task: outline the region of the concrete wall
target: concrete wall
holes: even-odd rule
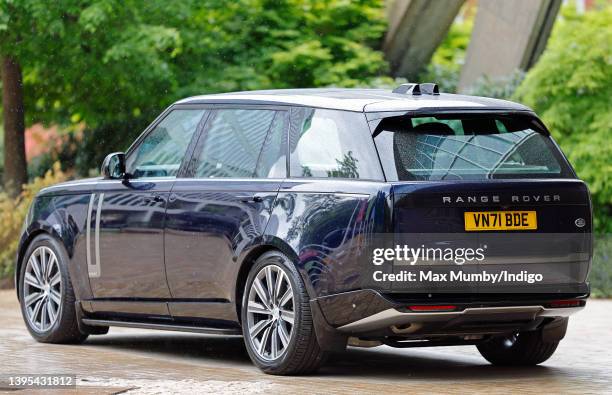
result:
[[[464,0],[397,0],[388,2],[388,10],[389,28],[384,45],[385,54],[390,63],[392,74],[398,77],[405,77],[412,80],[427,66],[434,52],[446,35]]]
[[[517,69],[526,70],[533,66],[544,49],[562,1],[558,0],[480,0],[470,43],[468,47],[465,64],[462,70],[458,90],[464,91],[474,84],[479,78],[485,75],[492,77],[507,76]]]

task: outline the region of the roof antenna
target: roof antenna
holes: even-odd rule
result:
[[[437,95],[439,95],[439,89],[437,84],[433,83],[421,83],[420,85],[419,83],[420,89],[422,94]]]
[[[420,95],[421,94],[419,85],[414,83],[404,83],[406,84],[402,84],[393,90],[391,93]]]
[[[399,86],[391,92],[401,94],[424,95],[439,95],[439,89],[437,84],[433,83],[423,83],[419,84],[413,83],[406,83]]]

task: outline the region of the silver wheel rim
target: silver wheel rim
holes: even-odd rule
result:
[[[39,332],[44,332],[50,329],[55,323],[59,315],[61,306],[62,284],[59,264],[56,254],[48,247],[42,246],[35,249],[28,259],[24,277],[23,292],[23,303],[29,325],[35,330]]]
[[[260,358],[269,361],[282,357],[288,348],[293,332],[295,315],[293,290],[290,282],[283,269],[275,265],[270,265],[261,269],[254,278],[248,293],[247,320],[248,339]]]

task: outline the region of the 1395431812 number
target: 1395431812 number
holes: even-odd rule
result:
[[[76,379],[75,375],[63,374],[56,375],[52,374],[44,374],[40,375],[34,374],[27,374],[23,375],[6,375],[3,381],[10,387],[30,388],[39,387],[51,388],[56,387],[76,387]]]

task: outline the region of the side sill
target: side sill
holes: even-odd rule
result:
[[[106,320],[83,318],[81,323],[91,326],[110,326],[134,328],[159,330],[176,331],[227,336],[242,336],[240,329],[228,328],[217,328],[207,327],[191,326],[176,324],[165,324],[141,322],[124,321],[114,320]]]

